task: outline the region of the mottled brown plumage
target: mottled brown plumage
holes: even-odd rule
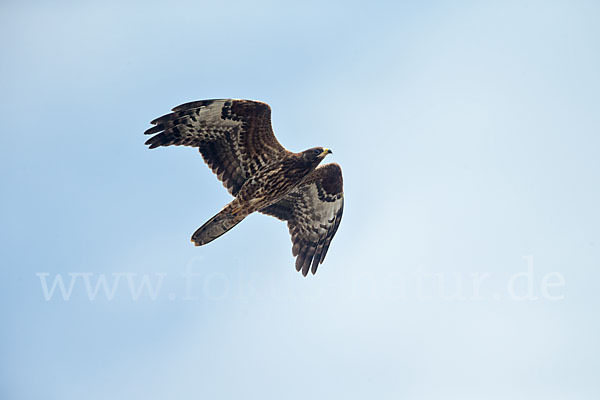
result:
[[[220,236],[242,221],[246,216],[256,211],[287,221],[293,244],[292,252],[296,258],[296,269],[306,275],[310,269],[314,274],[324,259],[332,239],[338,228],[343,213],[343,187],[341,169],[337,164],[318,165],[330,151],[319,147],[296,153],[289,152],[277,141],[271,127],[270,108],[267,104],[256,101],[226,99],[197,101],[174,107],[173,112],[151,121],[155,126],[147,130],[145,134],[156,134],[145,142],[152,148],[161,146],[178,145],[198,147],[204,160],[235,198],[194,233],[191,240],[197,245],[206,244]]]

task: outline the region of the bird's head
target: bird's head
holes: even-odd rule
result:
[[[331,154],[333,152],[329,149],[321,147],[315,147],[302,152],[302,157],[307,161],[311,163],[319,163],[324,159],[326,155]]]

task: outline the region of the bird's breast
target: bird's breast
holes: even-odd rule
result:
[[[278,201],[298,186],[310,171],[305,168],[295,167],[292,165],[280,164],[259,171],[245,182],[235,199],[250,212],[254,212],[270,205]]]

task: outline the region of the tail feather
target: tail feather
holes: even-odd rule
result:
[[[195,243],[196,246],[201,246],[214,240],[222,235],[231,229],[244,219],[244,216],[231,214],[225,211],[221,211],[200,227],[196,231],[192,236],[191,240]]]

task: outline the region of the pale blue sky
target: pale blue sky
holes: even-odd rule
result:
[[[600,395],[600,325],[598,321],[600,274],[600,77],[600,6],[594,1],[418,2],[163,2],[12,2],[0,4],[1,61],[0,66],[1,178],[0,397],[8,399],[320,398],[447,399],[597,399]],[[267,101],[273,109],[273,125],[281,143],[295,152],[314,146],[331,147],[344,172],[346,199],[344,218],[326,260],[316,276],[304,278],[294,271],[290,240],[283,222],[254,214],[222,238],[200,249],[190,245],[189,236],[231,198],[193,149],[176,147],[147,150],[143,133],[149,121],[185,101],[228,97]],[[58,277],[75,285],[66,301],[57,289],[47,302],[42,284]],[[101,290],[91,301],[84,285],[103,276],[117,287],[111,298]],[[158,291],[154,299],[143,289],[136,301],[128,285],[136,287],[145,275]]]

